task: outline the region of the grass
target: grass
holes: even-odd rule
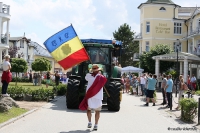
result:
[[[19,82],[18,81],[17,86],[22,86],[24,88],[37,89],[42,88],[46,88],[46,85],[42,84],[41,86],[34,86],[33,83],[32,83]],[[14,87],[15,86],[15,82],[10,82],[8,87]],[[53,89],[53,86],[48,86],[48,89]]]
[[[6,122],[7,121],[12,118],[14,118],[28,111],[25,109],[20,108],[12,107],[8,112],[0,113],[0,123]]]

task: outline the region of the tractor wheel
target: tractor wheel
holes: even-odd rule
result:
[[[110,97],[107,98],[107,102],[108,110],[111,111],[119,111],[120,109],[120,95],[121,83],[118,81],[113,81],[109,83],[109,87],[107,88],[108,90],[108,94],[109,92]]]
[[[76,79],[69,79],[67,87],[67,91],[66,100],[67,104],[66,104],[68,109],[78,109],[79,105],[79,89],[80,81]]]

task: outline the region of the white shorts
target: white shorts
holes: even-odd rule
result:
[[[89,98],[88,101],[88,110],[92,110],[90,109],[94,110],[99,111],[101,110],[102,103],[102,100],[94,98]]]
[[[133,92],[136,92],[136,88],[132,88]]]
[[[93,109],[89,107],[88,108],[87,110],[92,110],[97,111],[101,111],[102,107],[99,107],[95,109]]]

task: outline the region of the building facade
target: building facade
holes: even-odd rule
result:
[[[10,16],[11,18],[10,13],[10,6],[2,3],[1,1],[0,4],[0,31],[1,35],[0,44],[0,62],[2,65],[3,53],[4,51],[4,54],[8,54],[9,42],[9,26]],[[4,27],[6,26],[6,28],[4,31]]]
[[[139,61],[139,55],[150,50],[151,47],[160,44],[166,44],[170,46],[174,51],[183,52],[191,54],[191,55],[200,56],[200,9],[197,7],[182,7],[170,0],[149,0],[146,2],[140,4],[138,8],[140,11],[140,33],[135,36],[135,41],[139,41],[139,53],[134,53],[134,61]],[[198,66],[198,62],[195,61],[195,64],[191,64],[192,61],[187,64],[189,68],[190,74],[195,74],[200,79],[200,70]],[[180,74],[184,73],[182,68],[184,67],[183,62],[185,61],[180,61]],[[157,69],[156,73],[158,74],[159,72]]]
[[[55,70],[55,61],[47,50],[48,49],[46,49],[40,45],[36,42],[31,41],[30,44],[33,48],[34,46],[34,51],[32,60],[34,61],[35,59],[40,58],[44,58],[50,61],[52,67],[50,71],[52,73],[56,72],[55,71],[54,68]],[[33,62],[30,62],[30,67],[32,63]]]
[[[34,60],[34,47],[35,46],[31,45],[30,41],[31,43],[31,39],[28,39],[24,36],[20,37],[10,37],[9,42],[10,49],[9,54],[10,54],[11,58],[23,58],[28,64],[28,70],[26,71],[30,71],[31,69],[31,64]],[[15,50],[13,49],[17,49],[17,52],[13,54],[10,51]]]

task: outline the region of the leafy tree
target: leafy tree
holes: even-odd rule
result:
[[[16,58],[16,56],[17,54],[19,58],[24,56],[23,52],[19,53],[19,49],[21,48],[14,46],[10,45],[8,49],[8,54],[9,54],[11,58]],[[6,50],[2,51],[2,57],[4,57],[6,52]]]
[[[26,72],[28,68],[27,63],[24,59],[20,58],[12,58],[11,65],[11,72],[15,72],[16,73],[16,80],[17,79],[17,75],[19,75],[20,72]],[[16,84],[14,85],[17,85],[17,80],[16,81]]]
[[[122,47],[123,51],[121,57],[122,58],[118,61],[120,62],[122,66],[132,66],[134,64],[133,59],[133,55],[134,53],[138,53],[139,51],[139,46],[138,42],[134,42],[134,33],[135,32],[131,31],[131,27],[127,24],[125,23],[119,27],[118,30],[113,33],[114,38],[117,40],[122,42],[123,43]]]
[[[149,52],[147,52],[143,53],[140,57],[140,64],[141,68],[142,68],[147,72],[151,73],[155,73],[155,60],[152,59],[153,56],[161,55],[166,54],[168,54],[172,52],[172,51],[169,45],[159,44],[151,48]],[[174,63],[172,62],[167,62],[166,64],[166,61],[160,61],[160,71],[161,73],[168,70],[168,69],[173,67],[174,65]]]
[[[36,71],[40,71],[40,72],[44,71],[48,71],[51,70],[52,66],[51,67],[50,61],[44,58],[37,58],[39,59],[35,59],[35,60],[32,64],[32,70]]]

